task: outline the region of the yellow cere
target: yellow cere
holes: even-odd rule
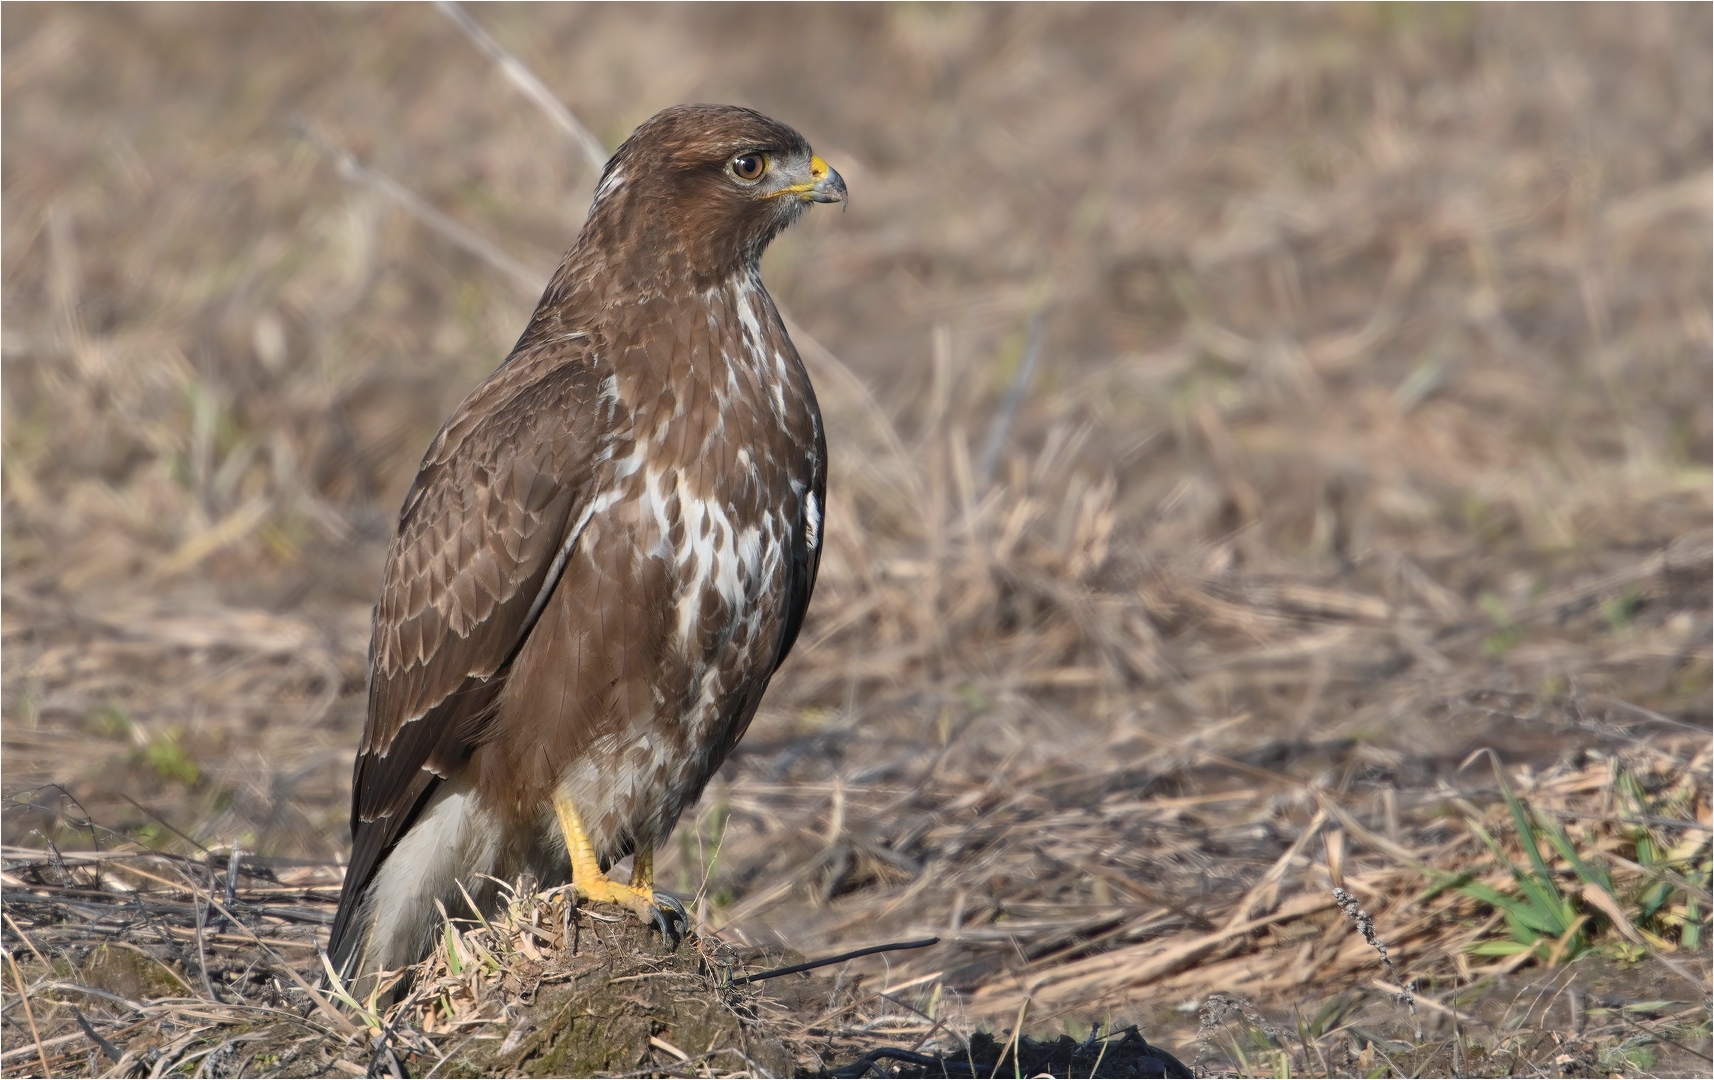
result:
[[[788,195],[796,195],[808,198],[815,185],[825,178],[829,172],[829,167],[825,161],[817,155],[812,155],[810,173],[811,179],[807,182],[786,186],[773,193],[772,197]]]

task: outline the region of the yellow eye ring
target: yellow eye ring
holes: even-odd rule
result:
[[[740,179],[747,182],[754,182],[762,176],[767,167],[767,157],[759,152],[748,152],[735,157],[732,161],[730,167],[733,174]]]

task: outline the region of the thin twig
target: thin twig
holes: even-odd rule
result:
[[[528,97],[580,148],[587,162],[598,176],[605,167],[609,155],[603,144],[523,62],[494,39],[457,3],[446,0],[439,0],[436,6],[464,32],[471,41],[499,66],[503,74],[523,93]]]
[[[195,847],[206,855],[210,852],[208,848],[173,825],[155,811],[138,802],[129,795],[124,795],[125,800],[180,838]]]
[[[224,900],[226,908],[230,910],[235,907],[237,899],[236,894],[236,884],[241,868],[240,864],[241,848],[235,844],[230,849],[225,886]]]
[[[42,984],[42,988],[67,993],[74,993],[96,998],[113,1003],[131,1012],[141,1014],[146,1011],[142,1005],[119,994],[93,987],[84,986],[74,983],[51,982]]]
[[[407,212],[449,242],[484,261],[509,278],[527,294],[534,295],[540,292],[550,275],[533,269],[506,253],[479,234],[449,217],[395,179],[362,162],[352,153],[307,123],[299,123],[300,134],[332,157],[341,176],[350,181],[366,184]]]
[[[1031,999],[1026,995],[1020,1005],[1014,1024],[1011,1049],[1014,1065],[1014,1074],[1018,1077],[1022,1076],[1020,1054],[1022,1031],[1028,1008]],[[989,1080],[994,1080],[1004,1059],[1004,1051],[996,1059],[994,1066],[989,1075]]]
[[[872,946],[826,958],[736,978],[732,980],[732,985],[742,985],[811,970],[878,953],[925,948],[940,943],[938,936],[925,939]]]
[[[1418,1018],[1413,990],[1389,955],[1387,947],[1376,935],[1372,916],[1361,907],[1357,898],[1342,888],[1335,886],[1331,892],[1341,911],[1352,921],[1367,943],[1378,952],[1383,964],[1398,985],[1399,991],[1398,998],[1407,1007],[1415,1027],[1417,1040],[1421,1042],[1424,1037]]]
[[[43,1069],[43,1076],[52,1079],[52,1073],[30,1004],[29,994],[15,958],[10,950],[3,950],[7,962],[10,966],[18,989],[25,1013]]]
[[[1097,1075],[1108,1048],[1111,1044],[1111,1037],[1101,1040],[1101,1047],[1094,1064],[1091,1068],[1090,1074],[1092,1078]],[[1094,1038],[1099,1029],[1100,1025],[1098,1023],[1091,1031],[1091,1038]]]
[[[13,919],[9,913],[4,913],[3,917],[5,921],[43,965],[51,971],[52,965],[48,963],[45,957]]]
[[[220,1004],[227,1004],[214,988],[208,972],[205,942],[205,932],[207,908],[199,902],[194,905],[196,909],[195,940],[199,968],[203,985],[211,1000]]]

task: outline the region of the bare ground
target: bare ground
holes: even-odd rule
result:
[[[740,970],[932,934],[942,943],[764,983],[779,1006],[705,1050],[652,1031],[617,1071],[717,1073],[837,1068],[880,1046],[944,1056],[1127,1026],[1208,1073],[1696,1075],[1709,1068],[1710,510],[1710,20],[1707,6],[1385,7],[1320,8],[988,7],[480,7],[472,15],[609,146],[655,109],[684,99],[744,102],[796,124],[851,183],[850,212],[815,215],[780,241],[764,266],[819,386],[833,451],[827,554],[808,628],[751,733],[661,866],[693,903],[706,949],[733,949]],[[3,11],[4,588],[5,984],[1,1062],[8,1074],[291,1072],[274,1050],[237,1038],[261,1008],[317,1049],[303,1070],[370,1066],[371,1033],[306,992],[344,849],[350,758],[361,723],[367,617],[393,512],[439,419],[504,353],[580,219],[594,179],[586,154],[433,7],[6,7]],[[419,1075],[467,1029],[503,1040],[520,1022],[516,932],[457,927],[424,985],[461,985],[399,1016],[402,1063]],[[772,1063],[715,1055],[754,1036],[782,1049]],[[1367,913],[1391,968],[1333,896],[1339,886]],[[499,966],[463,966],[463,932]]]

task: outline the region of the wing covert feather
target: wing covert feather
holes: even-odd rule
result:
[[[825,530],[826,496],[826,451],[824,434],[817,423],[814,442],[815,462],[813,476],[794,536],[789,565],[786,608],[779,650],[770,675],[785,661],[799,636],[816,582]],[[813,499],[813,511],[807,504]]]
[[[468,755],[486,723],[507,667],[530,629],[526,622],[578,511],[590,497],[594,451],[600,439],[594,368],[581,348],[578,356],[517,356],[468,397],[432,443],[404,505],[385,567],[380,601],[374,612],[368,716],[353,779],[353,824],[403,813],[416,801],[422,769],[443,773]]]

